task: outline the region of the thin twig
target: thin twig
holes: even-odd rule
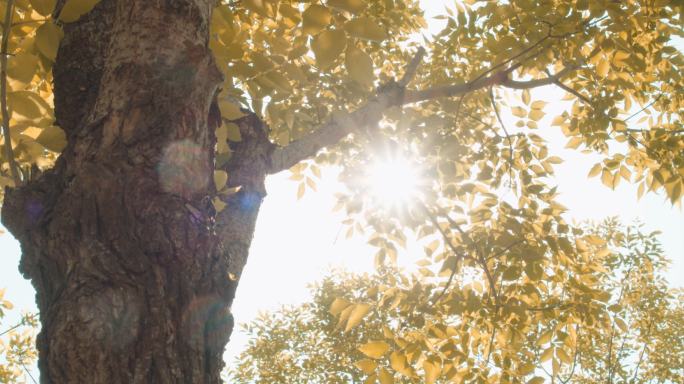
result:
[[[554,81],[555,86],[556,85],[567,92],[572,94],[579,98],[586,103],[592,105],[592,101],[577,91],[569,87],[564,84],[559,80]]]
[[[496,254],[485,259],[485,261],[488,261],[489,260],[500,256],[509,250],[516,245],[527,242],[524,240],[520,240],[510,245],[503,250]]]
[[[566,381],[560,380],[563,384],[567,384],[574,374],[574,371],[577,365],[577,358],[579,351],[579,343],[580,345],[579,338],[579,332],[578,334],[579,327],[580,326],[576,325],[576,330],[577,340],[575,340],[576,344],[574,356],[573,361],[573,366],[570,373]]]
[[[14,4],[13,0],[7,1],[6,15],[2,40],[0,48],[0,107],[2,110],[2,117],[3,133],[5,140],[5,149],[9,164],[10,170],[15,186],[22,186],[22,181],[17,170],[18,166],[15,161],[11,143],[11,133],[9,123],[10,118],[7,107],[7,60],[8,62],[7,50],[11,28],[10,28],[12,16],[14,13]]]
[[[657,102],[662,98],[663,94],[660,94],[653,102],[648,105],[632,115],[626,119],[625,118],[625,122],[629,120],[650,107]]]

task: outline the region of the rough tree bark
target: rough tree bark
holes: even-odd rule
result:
[[[367,105],[276,152],[268,139],[269,127],[251,112],[238,121],[243,141],[230,144],[235,154],[222,168],[228,175],[228,187],[242,187],[238,193],[222,198],[228,206],[216,216],[211,203],[216,193],[212,179],[216,139],[214,133],[221,120],[216,98],[223,77],[207,45],[213,0],[102,0],[92,11],[74,23],[66,24],[54,71],[56,123],[67,133],[68,144],[53,168],[20,188],[7,188],[2,214],[2,222],[22,244],[21,273],[33,283],[43,326],[37,340],[42,384],[80,383],[161,383],[208,384],[221,382],[222,356],[233,327],[230,308],[240,274],[245,266],[261,202],[265,195],[265,175],[282,171],[349,135],[376,126],[386,108],[422,100],[461,95],[492,85],[533,88],[561,79],[568,69],[545,82],[515,83],[507,79],[509,70],[465,84],[417,92],[405,91],[424,53],[421,48],[400,81],[385,85]],[[56,17],[65,1],[57,0]]]

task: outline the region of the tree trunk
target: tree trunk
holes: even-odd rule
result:
[[[37,342],[42,383],[219,383],[223,364],[222,356],[233,327],[230,307],[254,232],[258,210],[265,193],[264,183],[272,147],[268,139],[268,128],[252,113],[238,121],[244,141],[231,144],[235,154],[223,168],[228,174],[229,186],[241,186],[239,193],[222,198],[228,206],[216,216],[211,201],[216,194],[213,182],[215,130],[221,120],[215,100],[223,77],[208,48],[209,28],[214,2],[207,0],[102,0],[93,11],[66,27],[54,70],[56,123],[67,133],[68,145],[53,168],[21,188],[7,189],[1,221],[21,243],[23,253],[19,270],[34,284],[42,326]],[[58,1],[56,15],[65,1]]]

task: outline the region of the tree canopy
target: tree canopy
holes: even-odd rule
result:
[[[244,134],[236,122],[251,111],[266,120],[273,148],[268,160],[270,174],[289,169],[299,185],[299,198],[309,189],[315,190],[321,167],[337,165],[349,193],[339,194],[337,208],[347,211],[347,235],[368,235],[370,245],[377,247],[376,265],[394,262],[409,233],[436,238],[426,250],[420,276],[410,278],[389,267],[382,269],[373,286],[354,277],[344,289],[330,281],[320,308],[339,293],[331,312],[345,329],[335,331],[340,345],[351,348],[344,356],[369,378],[387,384],[393,380],[446,380],[523,382],[548,360],[552,377],[566,378],[576,365],[575,356],[584,356],[579,380],[677,380],[681,373],[681,343],[656,343],[652,340],[673,340],[681,317],[681,294],[667,293],[656,272],[665,264],[653,238],[610,221],[592,229],[565,221],[566,208],[557,202],[553,166],[563,161],[548,150],[544,131],[559,130],[567,137],[567,148],[596,153],[601,159],[588,173],[613,189],[623,180],[638,185],[638,193],[664,193],[672,204],[681,207],[684,171],[684,86],[682,53],[672,46],[673,38],[683,36],[682,0],[560,0],[464,1],[445,11],[446,29],[431,38],[416,38],[427,26],[417,0],[243,0],[215,4],[208,43],[225,78],[217,98],[221,118],[216,128],[214,208],[220,213],[229,197],[243,186],[219,168],[231,159]],[[93,9],[97,0],[70,0],[54,15],[54,0],[10,0],[0,3],[6,10],[0,56],[0,97],[3,121],[1,191],[27,184],[53,165],[68,138],[55,121],[51,71],[65,27]],[[416,178],[392,205],[371,186],[378,165],[398,163]],[[531,89],[557,87],[567,92],[568,109],[543,125],[547,102]],[[624,368],[625,357],[643,350],[644,362],[635,371]],[[656,339],[652,326],[664,326]],[[361,373],[337,367],[352,376]],[[373,320],[358,326],[366,316]]]
[[[410,274],[395,267],[380,266],[374,274],[356,274],[340,269],[332,270],[322,282],[311,285],[312,297],[310,302],[262,314],[253,322],[241,325],[251,338],[248,345],[228,373],[229,383],[447,383],[541,383],[545,381],[566,383],[657,382],[681,383],[684,376],[683,343],[684,288],[671,289],[661,275],[667,265],[655,233],[645,234],[640,231],[641,225],[623,226],[613,218],[594,226],[581,222],[570,239],[585,246],[585,256],[601,260],[560,266],[552,276],[538,280],[529,277],[505,276],[499,286],[497,301],[485,290],[486,282],[474,265],[462,267],[453,283],[446,285],[443,278]],[[505,257],[525,259],[531,250],[520,250]],[[448,268],[439,275],[452,274]],[[427,258],[420,265],[430,264]]]

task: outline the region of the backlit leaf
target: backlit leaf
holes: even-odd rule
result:
[[[228,120],[237,120],[247,115],[241,112],[239,107],[235,104],[231,102],[220,102],[219,107],[222,117]]]
[[[374,20],[367,18],[354,18],[345,24],[344,28],[351,37],[360,39],[364,39],[377,42],[381,42],[387,39],[387,35]]]
[[[365,1],[361,0],[329,0],[325,2],[327,6],[340,11],[345,11],[354,14],[358,13],[366,9],[368,5]]]
[[[39,136],[34,140],[40,145],[46,149],[56,153],[60,153],[67,144],[66,135],[64,131],[60,127],[54,126],[50,126],[43,129]]]
[[[47,16],[51,15],[54,9],[55,5],[55,0],[29,0],[30,5],[36,12],[42,16]]]
[[[357,326],[363,319],[368,313],[372,307],[368,304],[358,304],[354,309],[350,315],[346,327],[345,332],[347,332],[352,328]]]
[[[381,384],[394,384],[394,378],[392,374],[384,368],[381,368],[379,372],[378,373],[378,379],[380,383]]]
[[[302,24],[302,33],[305,35],[315,35],[327,27],[331,19],[331,13],[325,6],[317,4],[311,4],[302,14],[303,19]]]
[[[365,373],[369,375],[375,372],[379,364],[376,362],[366,359],[353,364],[356,366],[356,367]]]
[[[331,66],[343,52],[347,44],[346,39],[345,32],[341,30],[335,29],[323,32],[313,44],[313,49],[316,59],[316,63],[319,70],[324,70]]]
[[[368,86],[374,86],[373,60],[366,53],[352,45],[348,45],[345,54],[345,66],[349,74],[355,81]]]
[[[370,342],[366,344],[359,348],[360,351],[371,358],[378,359],[382,357],[386,354],[389,349],[389,345],[384,342],[380,341],[381,342]]]
[[[524,108],[520,107],[514,107],[510,109],[513,115],[521,118],[525,118],[527,116],[527,112]]]
[[[57,55],[57,51],[59,46],[59,42],[63,36],[63,33],[60,27],[50,22],[47,22],[43,24],[36,30],[35,43],[41,53],[50,59],[54,61]]]

